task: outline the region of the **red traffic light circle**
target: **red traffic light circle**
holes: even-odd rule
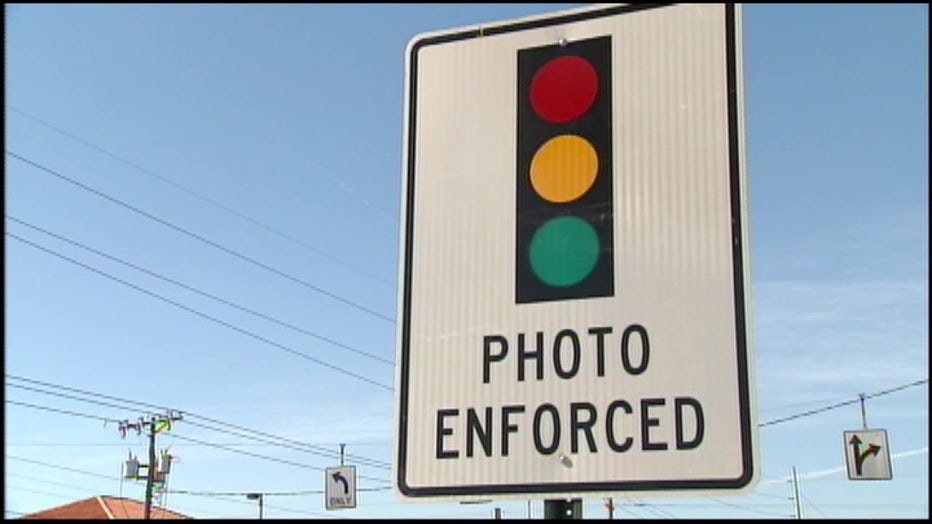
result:
[[[590,62],[578,56],[562,56],[546,62],[535,74],[530,85],[530,102],[535,112],[542,118],[550,122],[560,124],[571,122],[585,114],[592,106],[598,93],[598,74]]]

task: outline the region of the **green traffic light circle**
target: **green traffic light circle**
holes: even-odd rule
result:
[[[566,287],[579,283],[591,273],[595,267],[600,249],[599,239],[595,230],[588,222],[576,217],[559,217],[546,222],[534,235],[530,244],[530,265],[535,275],[546,284],[557,287]]]

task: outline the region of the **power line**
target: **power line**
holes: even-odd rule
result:
[[[315,450],[316,454],[322,455],[328,458],[338,458],[340,454],[317,445],[313,445],[255,430],[203,416],[186,412],[186,416],[202,419],[217,424],[277,440],[294,445]],[[381,461],[353,454],[346,453],[345,457],[361,465],[365,465],[380,468],[387,469],[391,469],[391,464]],[[248,438],[262,442],[268,442],[251,436],[246,435],[242,438]]]
[[[134,212],[195,239],[242,260],[306,287],[340,302],[389,322],[396,322],[393,318],[319,287],[306,281],[277,269],[206,238],[201,235],[191,232],[166,220],[149,213],[66,176],[42,165],[8,150],[5,150],[6,154],[34,167],[50,174]]]
[[[212,321],[270,345],[338,372],[382,388],[391,391],[392,387],[310,356],[225,321],[209,315],[136,285],[102,271],[52,250],[29,241],[10,232],[6,232],[6,235],[41,250],[75,264],[109,279],[117,282],[206,319]]]
[[[296,496],[307,495],[324,494],[326,490],[309,490],[282,492],[259,491],[229,492],[190,491],[184,490],[167,490],[171,493],[199,496],[244,496],[255,493],[259,493],[263,495],[274,496]],[[382,487],[358,488],[355,491],[364,492],[370,492],[391,490],[392,486],[380,486]]]
[[[7,382],[7,386],[64,398],[120,409],[137,409],[133,407],[122,406],[91,399],[85,399],[71,395],[43,390],[39,389]],[[70,411],[18,402],[12,401],[9,403],[77,416],[81,416],[116,423],[120,422],[119,420],[102,417],[98,417]],[[271,444],[274,444],[266,440],[262,440],[251,436],[212,427],[189,420],[185,421],[189,425],[240,437],[252,439]],[[321,453],[288,444],[283,444],[277,443],[278,447],[283,447],[303,452],[320,455]],[[364,463],[360,465],[369,465],[375,467],[388,468],[391,466],[376,464],[366,464]],[[212,444],[213,446],[221,449],[225,449],[222,445]],[[257,454],[251,454],[254,456],[260,456]]]
[[[765,493],[758,491],[754,491],[754,495],[758,496],[765,497],[780,499],[782,500],[788,498],[784,495],[780,495]]]
[[[109,480],[118,480],[119,477],[113,478],[104,476],[90,471],[73,468],[67,468],[58,465],[11,455],[5,457],[25,462],[87,475],[103,478]],[[320,516],[322,514],[311,512],[305,512],[277,506],[265,505],[269,508],[298,513]],[[245,504],[251,506],[252,503],[244,501],[225,499],[218,497],[221,500]],[[380,487],[378,488],[360,488],[359,491],[376,491],[384,489]],[[177,490],[168,490],[169,493],[186,494],[190,494],[183,491]],[[6,474],[9,476],[20,476],[24,478],[30,478],[20,475]],[[179,509],[186,509],[179,506],[173,506]],[[52,482],[46,481],[40,481],[52,484]],[[68,487],[77,487],[73,486],[65,486]]]
[[[758,408],[760,413],[777,411],[782,410],[796,408],[801,408],[816,405],[822,405],[827,403],[834,402],[849,398],[848,395],[840,398],[832,398],[830,399],[826,398],[801,402],[796,402],[779,406],[763,408]]]
[[[269,504],[266,502],[264,505],[265,509],[273,509],[284,512],[289,513],[310,516],[318,518],[337,518],[323,513],[306,511]],[[221,496],[211,497],[216,500],[220,500],[225,502],[229,502],[254,506],[254,504],[245,500],[239,500]],[[167,493],[185,495],[185,493],[180,493],[176,491],[170,491]]]
[[[109,157],[125,164],[135,169],[158,179],[197,198],[262,228],[317,254],[366,276],[390,287],[391,283],[385,280],[317,248],[307,244],[279,230],[258,221],[221,203],[203,195],[135,163],[108,151],[49,123],[37,117],[12,106],[6,105],[7,109],[19,114],[66,136]],[[364,202],[369,205],[368,201]]]
[[[224,446],[206,442],[178,435],[173,435],[177,438],[227,450],[231,452],[238,453],[297,466],[311,469],[324,470],[321,468],[314,467],[252,453],[233,449]],[[922,379],[910,383],[865,395],[865,397],[877,397],[885,395],[921,384],[926,383],[929,379]],[[75,415],[102,420],[114,420],[62,410],[38,406],[7,400],[6,402],[18,405],[24,405],[30,407],[36,407],[50,411]],[[767,513],[760,510],[724,502],[706,497],[710,500],[723,505],[733,507],[747,511],[754,512],[770,516],[784,516],[781,514]],[[838,407],[838,405],[834,405],[822,410],[815,410],[777,421],[779,422],[813,414]],[[656,514],[662,514],[658,508],[642,503],[635,504]],[[7,374],[7,377],[23,381],[48,385],[48,383],[26,379]],[[52,385],[53,387],[57,387],[68,390],[74,390],[74,388],[69,388],[64,386]],[[106,398],[116,398],[105,395],[91,393],[89,394],[100,396]],[[215,431],[231,433],[224,430],[213,428],[207,428]],[[235,434],[237,436],[259,440],[254,437]],[[153,406],[151,404],[141,403],[133,401],[128,401],[143,405]],[[236,426],[224,423],[218,421],[219,424]],[[666,512],[664,516],[674,517]],[[75,390],[87,394],[89,393],[80,390]],[[251,431],[257,433],[262,433],[246,429],[246,431]],[[283,440],[289,440],[272,436]],[[625,506],[620,506],[621,510]],[[28,390],[33,388],[24,388]],[[845,405],[852,402],[846,402]],[[369,479],[373,481],[378,479]]]
[[[98,494],[97,490],[84,487],[76,486],[18,474],[6,473],[6,476],[27,479],[46,484],[75,489]],[[266,504],[266,508],[276,509],[288,512],[311,515],[320,516],[320,513],[307,512],[276,506]],[[65,469],[55,465],[16,457],[11,457],[29,462],[61,469]],[[195,510],[172,504],[171,507],[188,512],[196,511],[206,514],[212,514],[199,509]],[[196,493],[177,490],[165,490],[164,493],[179,494],[196,494]],[[222,500],[239,503],[252,506],[252,503],[245,501],[234,500],[217,497]],[[71,471],[96,476],[96,474],[82,470],[66,468]],[[169,504],[162,504],[161,508],[167,508]],[[71,498],[63,495],[57,495],[66,498]],[[49,494],[51,493],[36,492],[43,494]],[[370,491],[374,491],[382,488],[377,488]],[[27,488],[16,488],[25,490]],[[220,516],[218,513],[212,515]],[[268,493],[277,495],[277,493]]]
[[[213,427],[190,420],[192,416],[196,418],[205,418],[191,413],[185,412],[187,424],[226,434],[254,440],[265,443],[313,454],[320,455],[330,458],[338,457],[337,453],[319,447],[269,435],[268,436],[290,443],[275,443],[265,439]],[[91,399],[87,399],[52,391],[46,391],[39,389],[7,382],[7,386],[89,403],[126,410],[134,410],[139,408],[129,405],[118,405]],[[386,469],[391,467],[386,463],[362,457],[355,457],[360,465],[369,466]],[[89,417],[108,422],[120,422],[119,420],[87,415],[53,408],[45,408],[46,410],[59,412],[72,415]],[[114,397],[77,390],[81,393],[113,399]],[[259,432],[217,421],[217,424],[232,426],[246,431]],[[152,407],[153,405],[124,400],[124,402]],[[40,382],[16,377],[12,378],[29,382]],[[71,390],[72,388],[61,386],[52,386],[61,389]],[[23,404],[11,401],[10,402],[16,404]],[[218,447],[215,443],[210,445]],[[40,407],[34,405],[28,407]],[[314,451],[318,448],[322,451]]]
[[[5,485],[5,489],[15,489],[27,492],[59,498],[68,499],[73,501],[74,497],[70,495],[65,495],[61,493],[54,493],[26,488],[19,486]],[[85,488],[71,487],[74,489],[78,489],[87,493],[96,493],[96,491]],[[121,505],[126,501],[121,496],[119,501]],[[178,509],[185,509],[185,511],[191,511],[187,509],[178,507]],[[161,505],[162,509],[166,509],[164,505]]]
[[[320,513],[303,511],[272,505],[265,503],[264,506],[268,509],[274,509],[286,512],[320,517],[325,515]],[[214,499],[226,502],[230,502],[243,505],[247,505],[254,507],[254,503],[244,500],[234,499],[223,496],[215,496]],[[165,493],[169,494],[186,495],[190,494],[182,491],[170,490],[166,490]]]
[[[274,457],[270,457],[263,455],[246,451],[220,446],[214,445],[214,447],[235,453],[253,457],[272,461],[307,469],[325,472],[326,468],[312,466]],[[209,443],[189,437],[185,437],[177,434],[173,434],[173,438],[178,438],[182,440],[208,445]],[[385,480],[361,475],[357,475],[357,479],[369,480],[377,482],[385,482]]]
[[[309,356],[216,318],[210,316],[174,301],[96,269],[44,247],[7,232],[6,234],[20,241],[61,258],[154,297],[208,319],[279,348],[340,372],[389,390],[394,389],[389,386],[385,385]],[[859,402],[859,398],[838,403],[822,408],[758,424],[758,428],[768,426],[842,407]],[[865,396],[864,398],[873,398],[928,382],[926,378],[899,387]]]
[[[53,384],[46,383],[41,381],[37,381],[7,374],[7,377],[27,382],[45,385],[67,390],[75,391],[86,394],[130,402],[134,404],[155,407],[162,409],[162,407],[135,401],[128,401],[125,399],[121,399],[91,392],[84,391]],[[189,416],[195,416],[213,422],[216,424],[225,425],[245,431],[262,435],[287,442],[297,443],[300,446],[314,447],[309,445],[250,429],[201,416],[193,414],[185,413]],[[922,379],[913,382],[878,392],[866,395],[864,396],[870,398],[882,396],[927,382],[929,379]],[[776,423],[814,414],[820,412],[839,407],[841,405],[834,405],[821,410],[815,410],[776,421],[760,424],[760,426],[771,425]],[[222,432],[245,438],[250,438],[254,440],[261,440],[251,436],[234,433],[224,430],[203,426],[214,431]],[[380,462],[372,460],[374,464],[368,464],[374,467],[383,467],[376,464]],[[357,460],[366,461],[370,460],[363,457],[356,457]],[[23,386],[12,385],[18,387],[25,389],[33,389]],[[119,406],[122,409],[136,409],[134,408],[127,408]],[[855,401],[843,403],[844,406]],[[383,463],[385,468],[390,466]],[[58,395],[68,397],[65,395],[60,394]],[[325,451],[327,454],[333,453]],[[286,444],[281,446],[288,447]],[[101,417],[92,417],[96,419]],[[334,456],[331,454],[331,458]]]
[[[6,381],[5,386],[36,392],[53,396],[75,400],[123,410],[135,410],[138,408],[117,405],[96,400],[86,399],[61,393],[47,391],[18,384],[12,384]],[[92,417],[100,419],[106,422],[120,422],[119,420],[102,417]]]
[[[767,516],[780,517],[786,517],[786,514],[777,514],[760,510],[755,509],[737,504],[730,503],[716,499],[708,497],[702,497],[708,500],[712,501],[718,504],[733,508],[742,510]]]
[[[25,479],[56,486],[74,489],[89,492],[93,492],[96,494],[100,494],[94,489],[90,489],[86,486],[79,486],[51,481],[35,477],[10,473],[5,473],[5,476]]]
[[[189,424],[203,427],[211,430],[282,447],[286,447],[330,458],[338,458],[339,454],[323,447],[277,436],[216,419],[185,411],[185,421]],[[171,409],[163,406],[116,397],[56,384],[6,374],[7,378],[95,397],[104,398],[124,403],[126,405],[114,405],[95,400],[85,399],[60,393],[50,392],[15,384],[6,383],[11,386],[47,394],[126,410],[140,409],[136,406],[143,406],[160,410],[167,410]],[[272,439],[279,440],[288,444],[275,443],[264,439],[220,429],[213,428],[191,421],[192,417],[196,419],[202,419],[217,425],[226,426]],[[358,455],[347,454],[347,457],[362,465],[388,469],[392,465],[382,461],[368,458]]]
[[[758,428],[800,418],[811,415],[820,413],[841,407],[860,402],[860,399],[856,399],[838,403],[818,409],[812,410],[794,415],[758,424]],[[928,382],[928,377],[917,381],[876,393],[864,395],[864,398],[872,398],[881,396],[901,390],[909,387],[913,387]]]
[[[63,241],[157,278],[216,301],[277,324],[367,357],[390,365],[394,365],[394,362],[342,343],[329,338],[282,321],[224,299],[173,279],[169,278],[157,273],[98,250],[9,215],[4,215],[8,219]]]
[[[317,363],[338,371],[390,390],[390,387],[324,362],[277,343],[233,325],[205,314],[132,284],[67,257],[56,252],[33,243],[8,232],[7,235],[28,244],[109,278],[184,309],[203,317],[216,322],[275,346],[313,361]],[[850,400],[822,408],[758,424],[758,427],[764,427],[845,406],[860,401],[858,400]],[[868,395],[864,398],[872,398],[888,394],[909,387],[928,382],[927,378],[888,390]]]
[[[224,446],[213,444],[200,440],[189,437],[186,437],[173,433],[173,437],[179,439],[198,443],[236,453],[266,460],[285,464],[297,467],[324,472],[326,468],[317,467],[288,460],[230,448]],[[46,411],[53,412],[94,419],[119,422],[115,420],[97,416],[64,410],[38,405],[20,402],[5,399],[4,402],[15,405],[23,406]],[[384,479],[380,479],[359,475],[356,478],[367,480],[371,480],[377,482],[385,482]]]
[[[620,502],[617,506],[618,512],[625,512],[629,514],[633,517],[639,519],[645,518],[640,514],[634,511],[633,510],[634,504],[626,504]]]
[[[310,469],[323,470],[315,467],[257,454],[234,450],[195,439],[174,435],[175,437],[209,446],[268,460]],[[7,458],[94,476],[110,480],[114,478],[82,470],[75,469],[23,458],[7,454]],[[114,419],[34,405],[14,401],[6,400],[7,403],[32,407],[54,412],[79,416],[98,420],[115,421]],[[620,504],[619,509],[626,510],[633,515],[635,514],[627,509],[631,506],[639,507],[652,513],[675,518],[675,516],[663,511],[656,505],[636,502],[627,506]],[[719,504],[769,516],[781,517],[785,515],[762,511],[751,507],[732,504],[707,497],[703,497]],[[195,495],[199,494],[220,496],[225,495],[237,495],[241,493],[185,492],[181,490],[172,492]],[[270,495],[292,495],[321,493],[318,489],[313,491],[266,493]],[[362,488],[358,491],[379,491],[391,489],[387,487],[373,487],[369,488]],[[695,504],[668,504],[667,507],[690,506],[698,506]],[[895,388],[887,391],[895,391],[903,388]],[[754,507],[763,507],[761,504]]]
[[[808,505],[811,509],[815,511],[822,519],[829,518],[817,507],[804,495],[800,495],[803,500],[804,504]]]
[[[282,443],[274,443],[252,436],[234,432],[223,429],[219,429],[203,424],[188,420],[187,423],[190,425],[231,435],[263,442],[298,451],[320,455],[325,455],[329,458],[335,458],[330,451],[324,453],[312,451],[304,448],[307,445],[297,446],[293,445],[286,442]],[[391,469],[390,465],[383,462],[366,459],[362,459],[362,462],[357,461],[358,464],[382,469]]]
[[[118,447],[123,445],[119,443],[109,442],[99,442],[95,443],[91,442],[35,442],[31,443],[21,442],[5,442],[3,446],[10,447]],[[219,442],[215,444],[231,446],[256,447],[267,447],[272,446],[281,447],[280,443],[258,442]],[[202,446],[199,444],[193,444],[175,443],[173,447],[197,447]],[[367,444],[362,444],[353,442],[353,447],[359,447]],[[391,443],[380,443],[379,446],[383,447]],[[335,458],[329,456],[327,458]]]
[[[108,480],[119,480],[119,475],[108,476],[84,470],[76,469],[40,461],[25,458],[9,454],[5,454],[5,458],[10,459],[17,460],[25,462],[63,470],[101,478]],[[93,418],[100,418],[86,415],[86,417]],[[8,403],[12,403],[12,401],[6,400],[4,401]]]
[[[339,457],[338,453],[320,446],[308,444],[222,421],[187,411],[183,411],[187,424],[199,425],[191,418],[204,420],[220,426],[227,426],[244,432],[257,434],[268,439],[278,440],[289,444],[294,450],[297,445],[303,451],[331,458]],[[136,410],[140,406],[157,410],[168,410],[168,407],[93,392],[70,387],[17,376],[9,374],[4,374],[7,378],[27,383],[71,392],[93,397],[97,397],[124,403],[125,405],[110,405],[108,406],[126,410]],[[355,461],[361,465],[383,468],[391,468],[390,464],[381,461],[347,453],[346,457]],[[267,443],[272,443],[267,440],[219,429],[203,426],[207,429]],[[73,397],[60,393],[34,390],[43,393],[104,405],[108,404],[102,402],[78,397]],[[23,389],[33,389],[20,385],[8,384]],[[289,447],[283,444],[274,443],[281,447]],[[115,422],[119,422],[112,419],[106,419]]]
[[[73,501],[73,496],[69,495],[65,495],[61,493],[55,493],[46,491],[38,490],[31,489],[13,485],[5,484],[4,489],[14,489],[41,495],[52,496],[59,498],[68,499],[72,499]]]
[[[675,519],[676,517],[668,512],[660,509],[651,504],[635,499],[630,505],[640,507],[646,510],[650,513],[654,515],[666,518],[670,518]]]
[[[32,408],[46,411],[92,419],[101,420],[105,422],[120,422],[115,419],[110,419],[103,417],[96,416],[65,410],[44,406],[5,399],[4,402],[9,404]]]

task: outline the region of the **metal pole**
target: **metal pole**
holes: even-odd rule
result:
[[[147,477],[144,512],[144,519],[148,520],[151,516],[151,512],[152,494],[155,475],[155,463],[156,459],[155,454],[155,418],[151,417],[149,425],[149,460],[147,468]]]
[[[796,519],[802,519],[801,512],[800,499],[798,485],[798,480],[797,476],[796,467],[792,466],[792,471],[794,490],[794,498],[796,515]]]
[[[263,507],[264,493],[248,493],[246,495],[247,499],[253,500],[257,500],[259,508],[259,519],[263,519]]]
[[[343,466],[344,464],[344,452],[346,444],[344,443],[340,443],[340,465]]]
[[[582,519],[582,499],[573,499],[569,500],[563,499],[555,499],[551,500],[545,500],[544,505],[544,519]]]
[[[861,409],[861,413],[863,428],[866,429],[868,428],[866,417],[865,402],[865,396],[863,393],[859,395],[860,405]]]

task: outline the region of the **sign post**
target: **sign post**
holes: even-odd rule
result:
[[[544,503],[544,517],[546,520],[565,519],[582,519],[582,499],[576,499],[568,500],[560,499],[554,500],[546,500]]]
[[[406,117],[397,362],[395,489],[405,501],[545,498],[547,511],[565,512],[586,497],[608,497],[619,494],[726,495],[750,493],[759,476],[750,312],[740,6],[731,4],[629,4],[573,10],[544,16],[421,35],[409,42],[406,59]]]

